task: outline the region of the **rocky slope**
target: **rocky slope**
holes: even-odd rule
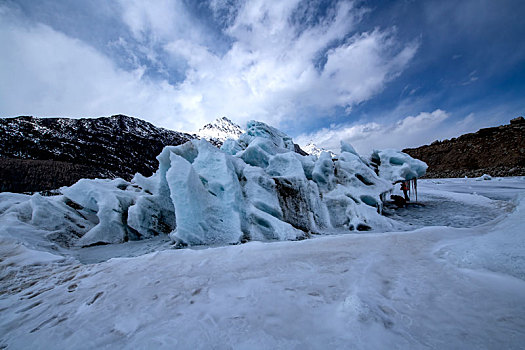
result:
[[[525,176],[525,120],[522,116],[514,119],[507,125],[482,129],[474,133],[467,134],[448,140],[436,141],[429,145],[402,150],[406,153],[429,164],[426,177],[435,178],[462,177],[477,177],[487,173],[493,176]]]
[[[148,177],[159,167],[156,157],[166,145],[179,145],[198,136],[156,127],[146,121],[122,115],[116,115],[111,117],[77,119],[63,118],[38,118],[26,116],[13,118],[0,118],[0,191],[18,192],[47,190],[74,183],[81,178],[91,178],[98,177],[105,178],[120,177],[129,180],[137,171]]]

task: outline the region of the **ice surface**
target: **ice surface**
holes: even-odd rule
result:
[[[21,203],[25,202],[28,200],[28,196],[23,194],[4,192],[0,192],[0,215],[7,211],[9,209],[20,204]]]
[[[284,151],[294,152],[295,148],[293,141],[289,136],[282,132],[264,123],[256,121],[249,121],[247,125],[247,129],[245,134],[241,135],[238,141],[247,143],[248,145],[252,143],[253,139],[258,138],[268,140],[275,146],[275,152],[286,152]]]
[[[145,194],[138,197],[135,203],[129,207],[127,215],[127,225],[138,233],[138,238],[145,239],[161,234],[169,234],[175,229],[175,214],[173,205],[169,197],[167,197],[156,195],[149,195]]]
[[[5,210],[0,215],[0,237],[12,238],[32,248],[38,248],[55,251],[60,246],[68,247],[74,245],[79,237],[95,226],[95,220],[91,220],[86,213],[82,214],[71,206],[71,202],[62,196],[52,197],[44,197],[38,194],[30,195],[15,195],[3,192],[0,196],[0,202],[5,205]]]
[[[245,208],[246,219],[242,221],[243,225],[243,231],[247,232],[247,238],[251,240],[285,240],[296,239],[306,237],[304,232],[283,221],[283,212],[281,208],[277,192],[275,180],[267,176],[265,172],[260,168],[247,165],[242,169],[242,181],[245,182],[243,189],[243,195],[246,199]]]
[[[29,249],[23,244],[13,239],[10,239],[6,237],[0,237],[0,255],[2,258],[2,264],[5,266],[15,266],[19,268],[23,266],[32,265],[43,265],[55,262],[63,261],[65,260],[64,256],[52,254],[48,252],[30,249]]]
[[[165,148],[159,157],[159,171],[154,176],[158,190],[153,192],[158,196],[172,199],[176,223],[171,238],[181,244],[220,244],[237,243],[244,240],[295,239],[304,238],[327,229],[362,230],[392,227],[392,223],[381,215],[383,195],[392,189],[392,183],[378,177],[368,163],[360,157],[350,145],[342,144],[342,153],[337,160],[324,153],[319,158],[295,154],[293,142],[287,135],[263,123],[253,121],[248,123],[247,131],[237,140],[228,140],[219,151],[204,140],[195,140],[179,146]],[[405,154],[405,169],[411,169],[411,158]],[[141,182],[152,188],[147,179],[138,178]],[[133,211],[133,218],[138,215]]]
[[[344,227],[349,230],[367,231],[373,228],[383,228],[392,227],[392,223],[379,214],[382,210],[383,198],[392,188],[392,184],[377,176],[373,170],[355,152],[346,152],[354,150],[348,144],[342,144],[342,152],[334,163],[333,175],[336,181],[329,181],[332,185],[328,187],[329,191],[322,196],[330,215],[332,227]],[[316,165],[325,163],[324,173],[329,173],[328,168],[327,157],[322,155],[317,162]],[[319,181],[321,189],[326,188],[322,184],[327,180]],[[333,183],[338,183],[334,188]],[[313,178],[322,179],[318,176]]]
[[[258,242],[207,249],[163,250],[140,256],[87,265],[29,249],[10,240],[0,240],[0,277],[2,281],[0,299],[0,344],[6,348],[52,348],[59,349],[118,348],[265,349],[269,348],[442,349],[521,349],[525,341],[525,298],[523,228],[525,181],[521,179],[504,179],[487,184],[473,180],[456,179],[452,180],[425,180],[420,183],[421,201],[443,198],[458,205],[450,211],[460,212],[467,203],[466,215],[477,206],[498,209],[499,201],[474,194],[484,185],[484,192],[495,198],[501,192],[514,193],[515,210],[480,226],[458,228],[433,226],[402,233],[323,236],[299,242],[262,243]],[[101,258],[107,250],[129,248],[131,257],[139,253],[139,245],[146,244],[143,252],[151,252],[152,246],[163,247],[167,242],[155,239],[154,245],[151,240],[86,248],[81,251]],[[261,183],[250,190],[258,191],[273,187],[262,169],[248,166],[242,170],[248,182]]]
[[[348,152],[346,153],[351,153],[358,156],[358,153],[357,153],[352,145],[343,141],[341,141],[341,153]]]
[[[477,178],[475,178],[476,181],[491,180],[492,180],[492,177],[491,176],[487,174],[483,174],[483,175]]]
[[[82,179],[72,186],[62,188],[61,191],[65,197],[78,204],[85,209],[96,213],[98,223],[88,231],[78,240],[77,245],[86,246],[103,243],[120,243],[134,237],[135,233],[127,226],[127,222],[124,219],[130,206],[132,205],[138,196],[138,192],[127,190],[129,183],[121,179],[110,180],[94,179],[95,180]]]
[[[525,281],[525,222],[524,218],[525,210],[525,193],[521,193],[517,200],[518,204],[514,211],[502,222],[497,223],[495,227],[486,234],[459,240],[445,246],[439,252],[440,256],[449,260],[461,267],[465,267],[473,269],[486,269],[491,271],[514,276]]]
[[[410,230],[427,226],[444,226],[460,228],[466,228],[481,225],[495,219],[500,216],[505,214],[513,208],[512,204],[508,202],[499,200],[501,198],[490,199],[484,196],[479,195],[473,191],[468,192],[472,180],[466,183],[462,180],[455,179],[453,182],[457,182],[459,186],[451,187],[443,183],[452,183],[452,181],[436,180],[422,180],[418,182],[419,193],[418,198],[418,203],[414,203],[404,208],[396,208],[398,207],[390,203],[384,210],[385,215],[397,221],[402,222],[408,225],[405,229]],[[461,190],[461,193],[451,192],[435,189],[445,185],[447,189]],[[402,196],[402,192],[397,187],[393,193]],[[492,193],[496,194],[502,190],[500,186],[496,192],[491,188]]]
[[[298,158],[303,157],[293,152],[286,152],[288,153],[277,154],[271,157],[267,167],[266,171],[269,176],[276,177],[283,177],[301,179],[306,180],[306,177],[303,168],[302,164]]]
[[[333,163],[332,158],[328,152],[322,152],[319,156],[318,160],[314,164],[311,177],[317,184],[320,190],[324,192],[331,191],[336,186],[335,170],[334,161]]]

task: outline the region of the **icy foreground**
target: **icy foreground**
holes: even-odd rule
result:
[[[1,238],[0,346],[12,349],[91,349],[96,348],[163,349],[267,349],[271,348],[322,349],[520,349],[525,342],[525,221],[525,179],[509,179],[482,181],[458,179],[420,182],[420,200],[426,204],[412,221],[431,224],[439,210],[448,211],[444,218],[460,228],[433,226],[402,233],[352,234],[320,237],[298,242],[256,243],[205,249],[166,250],[134,258],[113,259],[99,264],[84,265],[75,260],[29,249],[8,238]],[[497,218],[474,227],[462,224],[464,218],[484,216],[489,213],[500,213]],[[117,249],[121,244],[88,249]],[[510,200],[516,205],[511,212],[505,203]],[[436,210],[424,212],[430,206]]]
[[[180,245],[215,245],[234,244],[247,241],[292,240],[307,238],[314,234],[391,229],[400,225],[381,215],[384,199],[393,188],[394,182],[422,176],[426,172],[427,165],[403,153],[391,150],[375,151],[370,161],[359,156],[350,144],[342,144],[340,154],[335,160],[327,153],[321,153],[319,157],[297,155],[292,139],[283,133],[263,123],[252,121],[238,140],[226,140],[220,150],[205,140],[192,140],[182,145],[165,147],[158,157],[159,170],[148,179],[139,174],[130,182],[122,180],[81,180],[72,186],[61,189],[61,195],[52,197],[18,195],[6,193],[0,195],[0,236],[20,239],[34,248],[57,249],[63,247],[118,243],[149,238],[161,234],[169,234],[172,240]]]

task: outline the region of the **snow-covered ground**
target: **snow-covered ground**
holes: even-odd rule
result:
[[[315,349],[339,348],[362,349],[491,349],[524,348],[525,338],[525,178],[506,178],[480,182],[472,179],[428,180],[418,182],[418,200],[423,206],[412,205],[407,209],[387,209],[391,218],[401,220],[416,229],[410,231],[322,236],[303,241],[266,243],[256,242],[230,246],[194,249],[172,249],[168,239],[157,239],[71,250],[63,257],[29,249],[5,237],[0,243],[0,348],[19,349],[165,348],[190,349]]]

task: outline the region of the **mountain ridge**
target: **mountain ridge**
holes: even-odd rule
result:
[[[29,116],[23,116],[11,118],[0,118],[0,178],[2,182],[0,190],[16,192],[46,190],[72,184],[84,177],[92,178],[96,177],[105,178],[120,177],[129,180],[138,172],[146,176],[150,176],[157,167],[156,157],[166,145],[178,145],[198,137],[190,134],[157,127],[150,123],[140,119],[119,114],[109,117],[71,119],[73,118],[40,118]],[[69,177],[68,175],[71,169],[76,169]],[[25,171],[18,169],[21,165]],[[61,180],[57,181],[57,174]]]
[[[193,139],[205,138],[218,148],[224,141],[219,136],[235,137],[242,129],[226,117],[219,118],[200,129],[212,131],[207,136],[174,131],[158,127],[144,120],[119,114],[110,117],[88,118],[42,118],[27,116],[0,118],[0,192],[30,192],[50,190],[71,185],[82,178],[112,178],[119,177],[130,180],[137,172],[149,177],[157,168],[157,156],[165,146],[181,144]],[[495,176],[525,176],[525,120],[521,117],[513,119],[509,125],[482,129],[475,133],[466,134],[450,140],[437,141],[417,148],[408,148],[402,151],[424,161],[429,165],[426,177],[433,178],[458,177],[477,177],[486,173]],[[295,152],[304,155],[308,154],[295,144]]]
[[[525,118],[518,117],[511,120],[509,124],[488,128],[484,128],[472,133],[468,133],[449,140],[435,141],[431,144],[413,148],[409,148],[402,150],[411,156],[426,162],[429,166],[425,178],[477,177],[487,174],[494,176],[525,176]]]

